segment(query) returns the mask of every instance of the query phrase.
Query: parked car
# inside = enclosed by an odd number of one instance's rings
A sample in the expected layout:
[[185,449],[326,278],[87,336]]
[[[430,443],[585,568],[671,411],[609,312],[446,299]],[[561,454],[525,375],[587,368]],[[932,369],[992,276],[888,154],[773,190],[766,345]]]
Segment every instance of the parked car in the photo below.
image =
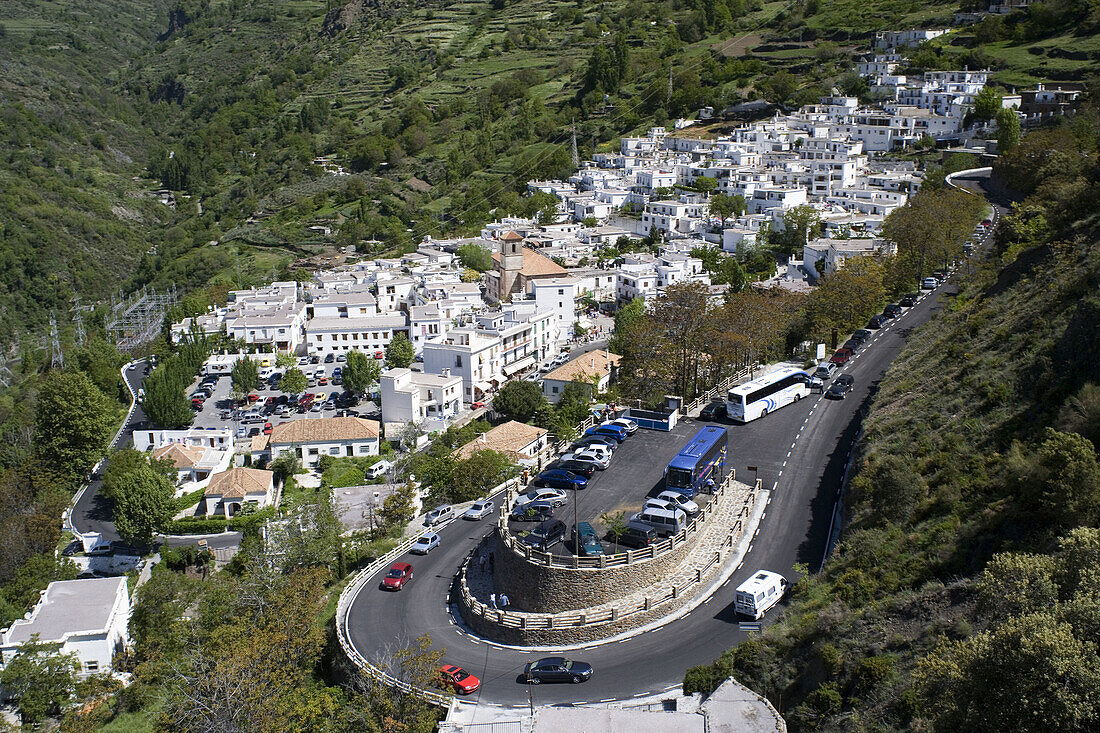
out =
[[839,368],[837,364],[831,361],[829,362],[825,362],[819,365],[818,366],[811,376],[826,382],[833,377]]
[[574,550],[577,555],[590,557],[604,554],[604,548],[590,522],[578,522],[573,531],[573,540]]
[[829,361],[834,364],[839,365],[847,363],[854,353],[850,349],[842,348],[836,351]]
[[597,435],[600,436],[610,437],[616,440],[620,443],[624,441],[627,437],[627,431],[621,427],[606,425],[589,427],[585,432],[585,436]]
[[864,329],[858,329],[852,334],[852,338],[858,338],[864,341],[868,341],[872,338],[873,334],[872,330]]
[[638,427],[637,423],[627,418],[615,418],[601,423],[602,426],[612,426],[624,429],[628,435],[632,435],[637,431]]
[[632,521],[627,521],[622,533],[617,540],[617,544],[640,549],[647,547],[658,541],[659,537],[656,529],[650,525]]
[[875,330],[879,329],[887,323],[888,319],[880,314],[872,317],[867,324],[867,328]]
[[610,461],[610,452],[606,451],[602,451],[596,448],[591,448],[573,453],[570,460],[593,463],[599,470],[605,470],[609,467]]
[[603,436],[592,435],[584,437],[574,442],[571,447],[574,451],[587,449],[590,446],[596,445],[603,446],[612,451],[620,444],[614,438]]
[[474,410],[478,409],[482,409],[486,407],[486,403],[482,401],[477,401],[472,403],[471,404],[471,409]]
[[587,479],[570,471],[561,469],[549,469],[543,471],[536,477],[539,484],[545,487],[551,487],[557,489],[584,489],[587,485]]
[[884,308],[883,315],[889,318],[897,318],[903,311],[902,307],[897,304],[889,304]]
[[920,295],[913,293],[904,295],[899,301],[899,305],[903,307],[913,307],[916,303]]
[[725,402],[710,402],[700,411],[699,419],[711,421],[720,419],[725,417],[727,408]]
[[333,363],[335,360],[335,356],[333,353],[329,353],[325,356],[324,361],[325,364]]
[[830,387],[825,396],[834,399],[842,399],[853,389],[854,383],[854,378],[849,374],[844,374],[839,377]]
[[310,365],[311,361],[310,356],[303,356],[298,359],[297,364],[300,366]]
[[590,479],[597,469],[595,465],[587,462],[563,459],[554,462],[548,466],[548,469],[557,469],[567,471]]
[[495,504],[492,500],[482,499],[474,502],[463,514],[462,518],[468,520],[479,520],[491,514],[495,508]]
[[700,510],[699,504],[677,491],[670,490],[666,490],[659,493],[656,498],[669,502],[690,516],[697,514]]
[[523,535],[522,542],[528,546],[545,552],[565,539],[567,531],[566,525],[562,521],[555,519],[548,519],[541,522],[537,527]]
[[431,527],[442,523],[454,517],[454,508],[450,505],[440,505],[428,512],[425,517],[424,524]]
[[921,285],[921,289],[926,290],[933,290],[938,287],[938,283],[935,278],[928,277],[923,279]]
[[543,682],[568,682],[579,683],[590,679],[594,671],[591,665],[583,662],[570,660],[564,657],[547,657],[525,665],[523,676],[526,681],[531,684],[539,684]]
[[843,348],[847,348],[854,352],[863,346],[865,342],[858,339],[853,338],[848,340],[843,344]]
[[540,500],[519,505],[513,508],[510,517],[513,521],[536,521],[541,522],[554,517],[554,506],[549,502]]
[[535,488],[519,496],[515,503],[515,507],[537,501],[543,501],[548,502],[555,507],[563,505],[566,503],[568,496],[564,491],[553,488]]
[[337,362],[341,363],[346,362],[346,355],[342,353],[336,356],[336,362]]
[[397,562],[392,565],[390,569],[383,578],[381,584],[382,589],[387,590],[401,590],[407,582],[411,581],[413,577],[413,565],[402,562]]
[[271,422],[265,422],[263,429],[263,435],[271,435],[273,431],[273,426]]
[[432,550],[439,546],[440,542],[439,535],[433,532],[429,532],[424,534],[415,541],[409,551],[414,554],[426,555]]
[[440,668],[440,676],[442,684],[446,687],[452,688],[457,694],[469,694],[475,692],[480,686],[480,680],[462,668],[452,665],[445,665]]

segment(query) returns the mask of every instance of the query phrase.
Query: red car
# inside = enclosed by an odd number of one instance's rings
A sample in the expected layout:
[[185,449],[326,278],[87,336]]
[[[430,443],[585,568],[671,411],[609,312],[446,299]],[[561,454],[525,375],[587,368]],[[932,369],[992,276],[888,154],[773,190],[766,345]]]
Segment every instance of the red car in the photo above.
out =
[[272,434],[273,430],[273,426],[271,422],[265,422],[263,430],[263,434],[268,435]]
[[254,403],[260,400],[260,396],[254,393],[250,393],[247,397],[247,401],[250,403]]
[[471,409],[480,409],[485,407],[486,405],[483,401],[478,401],[471,404]]
[[379,350],[375,352],[374,357],[376,359],[383,359],[384,357],[384,351]]
[[381,585],[382,589],[389,590],[401,590],[404,585],[413,578],[413,565],[402,562],[396,562],[391,567],[383,579]]
[[323,376],[320,377],[316,379],[317,383],[319,386],[324,386],[328,384],[328,378]]
[[452,665],[445,665],[440,668],[440,673],[442,681],[445,686],[453,687],[456,692],[460,694],[469,694],[474,692],[480,687],[480,680],[462,668]]
[[853,351],[848,348],[839,348],[829,360],[832,363],[839,365],[845,364],[853,355]]

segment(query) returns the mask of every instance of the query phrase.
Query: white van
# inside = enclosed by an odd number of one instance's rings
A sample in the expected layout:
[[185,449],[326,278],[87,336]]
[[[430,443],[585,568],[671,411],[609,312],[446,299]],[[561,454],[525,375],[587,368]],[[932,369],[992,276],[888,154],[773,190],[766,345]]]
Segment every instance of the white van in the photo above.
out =
[[735,612],[739,615],[750,617],[754,620],[758,620],[784,596],[789,585],[785,578],[777,573],[759,569],[753,576],[738,587],[735,593]]
[[371,465],[366,472],[367,477],[371,479],[375,479],[384,474],[393,466],[392,462],[385,460],[381,460]]
[[675,535],[687,526],[687,516],[685,512],[679,509],[665,509],[651,506],[647,506],[641,511],[633,515],[630,521],[635,521],[652,526],[663,536]]

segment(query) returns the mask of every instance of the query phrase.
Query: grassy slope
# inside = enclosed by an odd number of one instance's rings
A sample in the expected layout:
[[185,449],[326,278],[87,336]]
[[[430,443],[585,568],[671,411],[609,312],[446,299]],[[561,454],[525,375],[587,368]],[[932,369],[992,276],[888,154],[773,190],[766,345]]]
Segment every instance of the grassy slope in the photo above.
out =
[[97,5],[13,0],[0,6],[0,24],[5,32],[0,47],[0,143],[4,152],[0,160],[0,338],[7,342],[43,326],[52,307],[65,324],[74,288],[88,300],[104,298],[129,276],[150,240],[146,233],[158,226],[166,212],[145,195],[151,183],[130,180],[143,169],[135,162],[150,137],[129,100],[114,87],[131,61],[150,49],[157,26],[166,11],[167,0],[125,0]]

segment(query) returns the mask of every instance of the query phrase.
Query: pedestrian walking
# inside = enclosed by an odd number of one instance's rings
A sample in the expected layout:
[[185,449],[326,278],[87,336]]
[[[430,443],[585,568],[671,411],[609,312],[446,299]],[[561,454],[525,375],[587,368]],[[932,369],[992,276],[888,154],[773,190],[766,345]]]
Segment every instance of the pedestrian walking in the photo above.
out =
[[510,600],[507,595],[502,593],[499,600],[500,608],[505,609],[509,606]]
[[479,559],[479,563],[480,569],[483,573],[486,569],[487,561],[486,555],[482,554]]
[[497,596],[494,592],[490,597],[490,606],[493,610],[497,608]]
[[714,494],[715,484],[712,478],[707,478],[705,485],[705,489],[708,494]]

